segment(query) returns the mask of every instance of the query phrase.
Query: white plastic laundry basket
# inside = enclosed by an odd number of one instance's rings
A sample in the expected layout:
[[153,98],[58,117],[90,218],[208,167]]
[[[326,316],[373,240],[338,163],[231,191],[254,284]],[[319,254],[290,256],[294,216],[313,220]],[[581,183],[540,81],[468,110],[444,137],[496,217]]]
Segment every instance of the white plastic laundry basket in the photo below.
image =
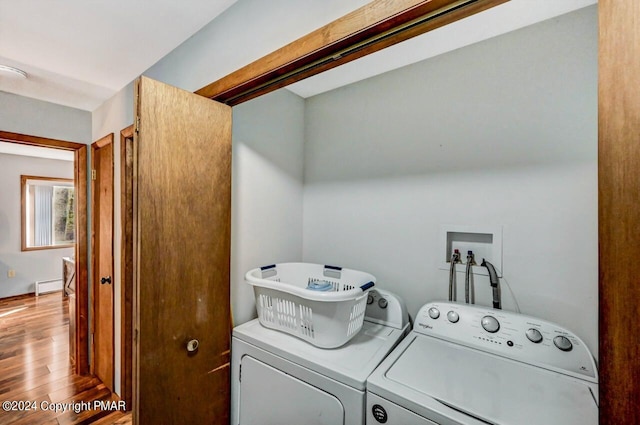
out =
[[263,326],[292,334],[316,346],[323,348],[334,348],[343,345],[356,335],[363,325],[368,289],[374,286],[375,277],[367,273],[339,267],[305,263],[280,263],[250,270],[245,276],[247,283],[253,285],[259,321]]

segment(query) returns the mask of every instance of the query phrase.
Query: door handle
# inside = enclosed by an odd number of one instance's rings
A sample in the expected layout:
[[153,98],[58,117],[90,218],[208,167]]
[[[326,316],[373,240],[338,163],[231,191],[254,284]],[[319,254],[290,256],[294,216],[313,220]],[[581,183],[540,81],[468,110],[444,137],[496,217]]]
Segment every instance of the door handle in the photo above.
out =
[[187,350],[189,353],[193,353],[197,351],[199,346],[199,341],[196,339],[192,339],[188,341],[186,346]]
[[112,283],[111,276],[106,276],[108,277],[102,277],[101,280],[101,284],[105,284],[106,283],[110,284]]

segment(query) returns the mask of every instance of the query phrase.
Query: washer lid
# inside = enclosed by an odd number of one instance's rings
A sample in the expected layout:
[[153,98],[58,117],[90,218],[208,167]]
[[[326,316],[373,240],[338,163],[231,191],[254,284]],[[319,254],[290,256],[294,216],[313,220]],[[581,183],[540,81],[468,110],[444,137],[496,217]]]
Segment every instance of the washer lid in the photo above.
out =
[[403,337],[407,329],[408,325],[402,330],[365,321],[362,330],[346,344],[338,348],[332,349],[325,349],[316,347],[300,339],[282,332],[266,328],[261,325],[257,318],[233,329],[233,337],[245,341],[307,368],[357,389],[364,391],[366,387],[366,379]]
[[[464,347],[434,338],[418,336],[384,374],[385,378],[412,392],[427,396],[453,409],[491,424],[532,424],[559,425],[576,424],[585,425],[598,423],[598,406],[587,382],[561,374]],[[397,395],[402,397],[402,391]]]

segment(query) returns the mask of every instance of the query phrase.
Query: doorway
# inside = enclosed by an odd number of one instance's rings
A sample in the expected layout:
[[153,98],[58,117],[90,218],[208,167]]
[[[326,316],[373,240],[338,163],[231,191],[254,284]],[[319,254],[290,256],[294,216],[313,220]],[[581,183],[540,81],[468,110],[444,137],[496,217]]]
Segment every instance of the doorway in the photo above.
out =
[[0,141],[31,146],[59,149],[74,152],[74,185],[76,189],[76,237],[75,250],[76,300],[77,304],[74,318],[77,328],[75,334],[76,351],[75,356],[75,373],[81,375],[89,373],[88,328],[88,268],[87,191],[87,145],[79,143],[27,135],[16,133],[0,131]]

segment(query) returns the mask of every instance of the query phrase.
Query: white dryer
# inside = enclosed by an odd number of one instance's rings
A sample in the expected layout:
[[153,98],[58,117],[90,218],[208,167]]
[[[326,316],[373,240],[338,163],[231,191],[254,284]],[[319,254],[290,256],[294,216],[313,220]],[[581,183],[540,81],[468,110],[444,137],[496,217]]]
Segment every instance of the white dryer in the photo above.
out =
[[408,315],[403,301],[395,295],[383,290],[370,290],[364,323],[360,332],[344,346],[334,349],[324,349],[316,347],[294,336],[263,327],[256,319],[234,328],[232,340],[231,424],[236,425],[365,425],[365,409],[366,379],[409,331]]
[[495,424],[506,425],[596,425],[598,421],[598,376],[595,361],[585,344],[573,333],[555,324],[540,319],[500,310],[447,302],[434,302],[423,306],[417,316],[413,330],[385,360],[367,380],[367,425],[385,424],[390,425],[406,424],[477,425]]

